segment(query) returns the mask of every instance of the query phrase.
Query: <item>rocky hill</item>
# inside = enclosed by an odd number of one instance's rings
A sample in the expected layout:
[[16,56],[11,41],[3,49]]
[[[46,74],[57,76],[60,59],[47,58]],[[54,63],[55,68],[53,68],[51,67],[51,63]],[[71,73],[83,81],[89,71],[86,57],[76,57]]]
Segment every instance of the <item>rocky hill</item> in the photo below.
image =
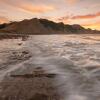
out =
[[100,31],[88,29],[85,29],[85,28],[81,26],[76,24],[74,25],[70,25],[62,23],[57,23],[46,19],[42,19],[32,18],[34,19],[19,21],[21,22],[12,22],[8,24],[4,24],[0,25],[0,32],[12,33],[23,34],[62,34],[75,33],[79,33],[77,34],[84,33],[100,33]]

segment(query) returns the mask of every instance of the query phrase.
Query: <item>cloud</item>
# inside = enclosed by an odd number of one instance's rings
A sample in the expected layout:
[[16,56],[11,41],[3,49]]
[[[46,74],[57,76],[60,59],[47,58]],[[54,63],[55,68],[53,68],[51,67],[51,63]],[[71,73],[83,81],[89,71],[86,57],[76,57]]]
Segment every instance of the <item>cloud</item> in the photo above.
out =
[[65,16],[57,19],[58,21],[62,21],[65,22],[71,20],[71,21],[74,20],[85,20],[83,19],[87,20],[85,19],[91,19],[95,18],[100,17],[100,12],[98,12],[94,14],[81,15],[71,16]]
[[66,0],[68,4],[72,5],[76,4],[79,0]]
[[40,5],[34,5],[22,4],[24,5],[20,5],[19,8],[26,11],[33,13],[44,13],[55,10],[56,9],[52,6]]
[[48,5],[41,3],[37,3],[39,4],[35,3],[34,3],[30,1],[24,0],[25,1],[21,0],[23,1],[18,0],[12,1],[14,0],[7,1],[9,0],[0,0],[0,3],[2,3],[6,5],[8,5],[17,9],[20,9],[22,12],[23,10],[34,14],[39,13],[44,13],[52,11],[56,9],[53,5]]
[[100,12],[96,12],[98,13],[93,14],[81,15],[74,16],[70,19],[88,19],[95,18],[100,16]]
[[9,19],[3,16],[0,16],[0,24],[9,22]]

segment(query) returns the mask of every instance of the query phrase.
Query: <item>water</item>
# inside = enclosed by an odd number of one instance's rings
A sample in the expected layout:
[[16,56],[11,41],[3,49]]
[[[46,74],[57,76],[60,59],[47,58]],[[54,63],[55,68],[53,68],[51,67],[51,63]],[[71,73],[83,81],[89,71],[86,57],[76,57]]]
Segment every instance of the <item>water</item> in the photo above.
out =
[[[58,100],[100,100],[100,35],[94,34],[95,35],[87,34],[77,35],[73,34],[71,35],[35,35],[31,36],[26,40],[28,41],[22,41],[22,39],[8,39],[0,41],[0,70],[1,68],[0,74],[0,78],[1,82],[5,80],[11,81],[12,80],[8,78],[10,73],[11,74],[17,74],[17,75],[25,73],[31,73],[38,67],[40,67],[47,73],[56,75],[52,81],[50,81],[55,88],[56,93],[60,96]],[[2,95],[6,95],[7,91],[11,91],[11,89],[7,90],[3,90],[3,88],[1,91]],[[13,95],[15,94],[11,93],[7,95]],[[51,100],[57,100],[52,98]],[[45,95],[45,92],[46,91],[42,90],[40,91],[44,91]]]

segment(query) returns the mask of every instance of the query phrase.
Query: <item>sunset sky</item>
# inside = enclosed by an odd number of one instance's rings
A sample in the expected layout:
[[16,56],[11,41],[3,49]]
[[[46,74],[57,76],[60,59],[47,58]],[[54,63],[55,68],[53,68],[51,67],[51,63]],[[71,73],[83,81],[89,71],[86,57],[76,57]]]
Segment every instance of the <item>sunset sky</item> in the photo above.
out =
[[28,19],[36,17],[39,18],[44,18],[52,20],[58,22],[64,22],[66,24],[79,24],[87,28],[97,29],[100,30],[100,0],[0,0],[0,23],[3,23],[11,21],[19,21],[24,19]]

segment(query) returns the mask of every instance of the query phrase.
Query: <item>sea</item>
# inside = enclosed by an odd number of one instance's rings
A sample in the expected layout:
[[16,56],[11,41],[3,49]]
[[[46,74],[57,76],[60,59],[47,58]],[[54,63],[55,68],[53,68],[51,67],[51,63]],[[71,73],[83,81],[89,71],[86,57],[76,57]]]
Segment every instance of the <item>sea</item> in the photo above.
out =
[[[24,70],[26,66],[28,68],[23,73],[28,72],[29,66],[30,65],[31,66],[35,65],[37,67],[41,67],[48,73],[52,73],[57,75],[57,76],[53,81],[53,83],[62,99],[59,100],[100,100],[100,34],[73,34],[61,35],[55,34],[57,35],[29,35],[27,38],[23,39],[23,37],[16,38],[0,39],[0,83],[4,80],[6,76],[13,72],[18,74]],[[2,92],[3,91],[2,87],[0,87],[0,91]],[[51,100],[55,100],[57,99],[53,99]]]

